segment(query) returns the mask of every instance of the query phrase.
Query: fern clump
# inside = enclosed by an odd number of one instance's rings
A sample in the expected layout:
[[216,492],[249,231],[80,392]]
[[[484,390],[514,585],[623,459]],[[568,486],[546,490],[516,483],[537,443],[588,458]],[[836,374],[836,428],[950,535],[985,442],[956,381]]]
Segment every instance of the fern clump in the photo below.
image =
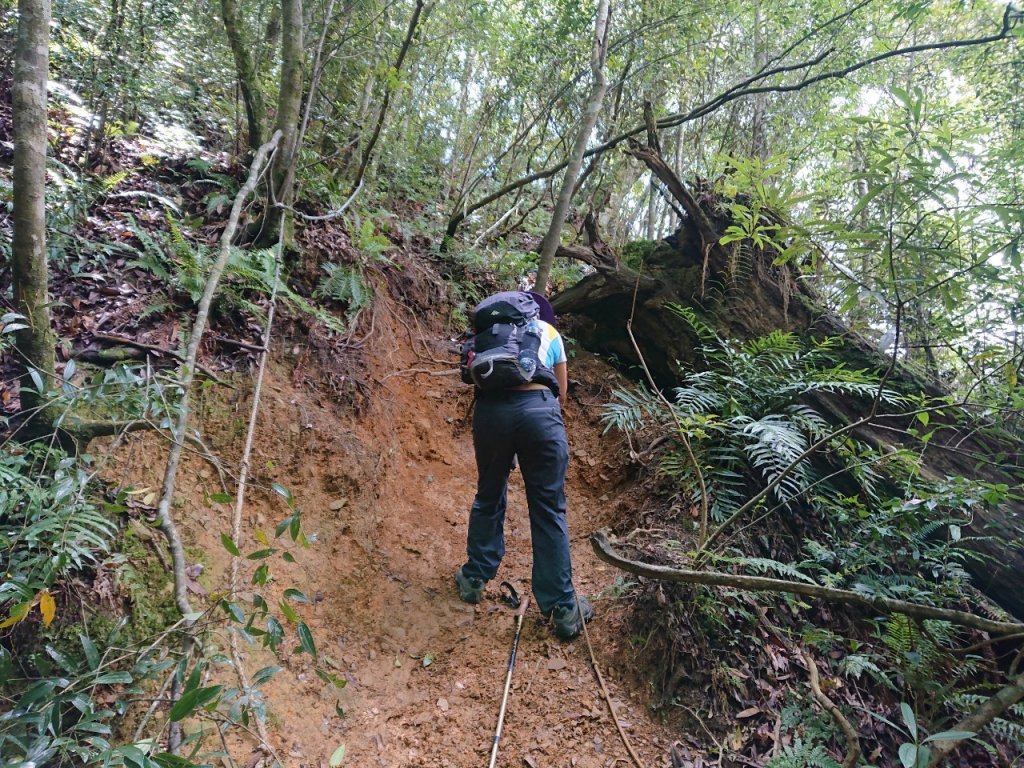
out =
[[[683,449],[684,438],[692,447],[707,490],[707,502],[713,520],[725,520],[756,491],[773,484],[770,498],[771,509],[791,509],[798,501],[815,508],[839,496],[834,468],[825,474],[808,450],[813,444],[828,439],[833,430],[828,420],[805,400],[811,394],[865,398],[879,397],[886,402],[899,402],[900,396],[880,386],[876,378],[863,371],[855,371],[833,361],[834,342],[826,340],[805,351],[794,334],[777,331],[739,345],[727,343],[689,309],[677,306],[672,309],[690,324],[701,343],[708,370],[686,372],[681,385],[672,392],[670,413],[659,397],[644,388],[634,391],[617,390],[603,417],[607,427],[629,432],[654,431],[673,440],[661,455],[659,469],[664,476],[689,487],[698,488],[694,464]],[[863,468],[871,453],[864,447],[838,437],[826,445],[827,458],[855,477],[863,477],[861,491],[872,499],[877,493],[877,479]],[[684,435],[677,434],[675,424],[681,425]],[[693,502],[702,502],[695,489]]]
[[0,610],[5,617],[24,619],[39,596],[78,571],[95,566],[107,551],[117,529],[116,524],[105,511],[96,505],[87,491],[90,475],[73,459],[41,446],[32,446],[22,451],[4,451],[0,457],[0,566],[5,574],[0,590]]

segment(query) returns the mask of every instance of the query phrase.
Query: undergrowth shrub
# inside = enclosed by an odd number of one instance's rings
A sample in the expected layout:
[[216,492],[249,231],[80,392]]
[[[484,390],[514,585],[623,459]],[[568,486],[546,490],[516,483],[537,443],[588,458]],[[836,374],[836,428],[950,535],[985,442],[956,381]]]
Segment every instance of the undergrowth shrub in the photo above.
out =
[[[909,408],[910,404],[868,372],[851,370],[834,360],[835,342],[827,340],[806,347],[790,334],[779,332],[735,345],[724,340],[688,309],[677,308],[701,342],[706,370],[686,372],[666,400],[644,388],[617,390],[602,416],[607,429],[624,430],[636,452],[646,445],[668,513],[658,522],[646,517],[644,553],[667,564],[693,568],[698,509],[706,501],[710,519],[726,533],[712,551],[703,551],[701,564],[719,570],[843,588],[870,597],[882,596],[921,604],[960,607],[972,599],[966,565],[979,555],[967,549],[965,530],[979,504],[999,504],[1012,490],[959,477],[927,482],[917,473],[917,455],[906,448],[885,453],[840,434],[820,405],[832,398],[856,398]],[[784,633],[819,657],[823,674],[845,678],[859,689],[858,705],[877,713],[913,705],[919,734],[937,734],[967,713],[964,697],[979,685],[998,686],[1003,674],[994,658],[956,652],[977,639],[976,634],[942,621],[915,621],[897,613],[880,618],[835,605],[815,605],[795,595],[657,585],[659,612],[635,652],[649,655],[665,705],[685,701],[689,685],[706,691],[725,709],[740,701],[756,712],[776,711],[778,693],[793,689],[787,669],[804,663],[765,640],[773,633]],[[795,736],[771,759],[772,768],[836,766],[843,738],[805,695],[794,695],[780,715]],[[927,753],[923,741],[911,743],[898,725],[875,744]],[[1001,723],[992,728],[991,738],[1013,744],[1014,729]],[[850,697],[837,696],[849,719],[858,720]],[[760,502],[736,518],[749,499],[767,490]],[[717,648],[714,660],[701,659],[701,649]],[[702,500],[697,468],[707,491]]]
[[[40,441],[24,446],[5,444],[0,456],[0,665],[0,763],[16,767],[97,765],[148,768],[205,764],[211,752],[222,748],[218,734],[231,727],[249,727],[254,719],[268,716],[260,688],[281,669],[276,664],[253,672],[247,685],[229,682],[234,666],[225,653],[230,634],[278,653],[289,633],[298,637],[298,652],[312,655],[317,676],[337,688],[346,682],[323,667],[312,632],[292,605],[313,602],[300,591],[275,584],[270,565],[273,557],[296,563],[295,554],[316,540],[302,531],[301,513],[289,490],[277,484],[273,488],[287,502],[287,514],[271,533],[255,531],[258,547],[243,555],[229,536],[221,536],[225,549],[253,565],[252,580],[244,594],[217,594],[199,613],[181,618],[165,588],[173,577],[136,538],[140,528],[158,549],[163,541],[142,519],[132,519],[126,500],[131,489],[112,492],[97,479],[97,462],[88,454],[68,455],[55,445]],[[176,379],[122,366],[85,376],[69,361],[56,391],[46,393],[58,416],[54,426],[70,428],[87,420],[169,427],[182,399]],[[163,752],[167,725],[188,720],[182,753]],[[260,594],[271,585],[284,599]],[[173,685],[181,693],[172,703],[166,695]],[[229,494],[216,494],[213,503],[231,502]]]
[[33,608],[38,608],[48,623],[53,617],[53,598],[49,592],[57,583],[86,568],[93,567],[106,552],[117,527],[111,516],[117,508],[98,505],[89,490],[90,474],[80,463],[56,450],[39,444],[16,450],[0,452],[0,570],[5,574],[0,589],[0,609],[6,617],[0,627],[24,620]]
[[[754,490],[775,484],[764,512],[777,513],[803,503],[824,511],[843,495],[838,480],[854,475],[865,498],[878,500],[878,476],[871,464],[879,458],[868,448],[837,436],[826,448],[840,470],[819,467],[807,452],[810,446],[833,433],[827,418],[805,401],[809,394],[870,398],[877,394],[888,404],[901,401],[896,393],[879,388],[877,380],[867,372],[851,370],[831,360],[837,343],[828,339],[805,351],[794,335],[780,331],[735,346],[722,339],[689,308],[675,307],[675,311],[689,323],[701,341],[708,370],[688,372],[672,394],[672,414],[657,395],[644,388],[614,391],[614,401],[606,407],[603,417],[607,429],[663,435],[672,446],[659,454],[659,472],[678,488],[698,488],[694,464],[689,458],[675,429],[677,419],[693,449],[707,490],[707,502],[712,520],[723,521],[744,504]],[[698,491],[689,491],[694,504],[702,502]]]

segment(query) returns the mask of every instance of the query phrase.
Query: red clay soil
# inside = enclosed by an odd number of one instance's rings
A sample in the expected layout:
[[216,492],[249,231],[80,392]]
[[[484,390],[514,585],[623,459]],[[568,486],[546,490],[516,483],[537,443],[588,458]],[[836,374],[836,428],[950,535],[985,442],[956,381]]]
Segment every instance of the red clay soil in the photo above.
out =
[[[451,374],[454,361],[444,331],[423,327],[408,309],[379,300],[373,320],[372,358],[357,376],[365,404],[359,416],[329,400],[321,375],[302,367],[302,349],[287,341],[266,379],[252,464],[256,478],[243,517],[242,552],[260,548],[253,531],[270,531],[287,513],[281,498],[267,488],[274,481],[290,488],[303,512],[303,527],[317,539],[309,549],[296,551],[296,565],[274,559],[271,596],[294,586],[315,600],[296,609],[312,628],[324,668],[348,680],[341,690],[322,682],[291,631],[277,660],[241,645],[247,675],[273,662],[285,668],[266,686],[269,742],[285,766],[326,766],[341,745],[346,748],[342,766],[473,768],[488,765],[514,631],[514,611],[500,600],[496,584],[506,579],[527,595],[531,563],[530,534],[521,477],[512,473],[506,531],[508,555],[479,607],[462,604],[454,590],[453,571],[464,559],[466,519],[476,483],[468,416],[472,391]],[[629,503],[630,486],[622,467],[626,452],[618,436],[603,436],[598,412],[618,376],[600,361],[583,355],[570,360],[570,378],[576,380],[565,407],[571,455],[567,489],[575,580],[579,591],[591,598],[597,611],[588,635],[617,715],[644,767],[670,766],[670,746],[678,736],[649,711],[641,677],[631,668],[630,629],[623,621],[624,607],[610,595],[620,574],[596,560],[587,539],[592,530],[611,523],[617,508]],[[558,642],[532,605],[524,621],[497,766],[608,768],[635,765],[620,738],[591,665],[587,639]],[[219,534],[230,531],[230,505],[203,501],[219,488],[209,464],[192,456],[179,474],[177,516],[190,553],[206,567],[202,581],[211,594],[225,587],[229,560]],[[238,457],[253,384],[250,380],[234,405],[197,404],[207,441],[220,453]],[[126,474],[135,484],[159,485],[160,461],[153,456],[144,468],[139,461],[140,451]],[[230,744],[238,764],[258,765],[257,740],[243,737]],[[243,560],[242,590],[246,589],[254,563]]]

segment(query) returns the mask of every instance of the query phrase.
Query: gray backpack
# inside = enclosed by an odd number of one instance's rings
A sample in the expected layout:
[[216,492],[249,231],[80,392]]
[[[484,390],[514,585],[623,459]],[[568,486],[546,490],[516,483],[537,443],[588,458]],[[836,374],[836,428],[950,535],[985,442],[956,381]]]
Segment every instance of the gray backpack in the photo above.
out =
[[539,308],[535,300],[526,292],[512,291],[495,294],[481,301],[473,311],[474,333],[463,345],[460,366],[463,382],[472,384],[484,391],[500,390],[536,381],[551,387],[554,393],[558,395],[558,386],[552,371],[543,366],[538,356],[542,332],[539,320]]

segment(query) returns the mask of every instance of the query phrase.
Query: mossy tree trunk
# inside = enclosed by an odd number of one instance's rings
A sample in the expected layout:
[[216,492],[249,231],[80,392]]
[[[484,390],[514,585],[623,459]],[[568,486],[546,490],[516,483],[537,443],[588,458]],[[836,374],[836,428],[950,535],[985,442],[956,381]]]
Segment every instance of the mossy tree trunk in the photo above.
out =
[[271,171],[272,199],[257,239],[260,244],[269,245],[276,241],[284,218],[293,196],[295,169],[299,150],[298,143],[304,80],[303,72],[304,52],[304,20],[301,0],[282,0],[281,50],[282,62],[276,120],[276,131],[280,131],[281,138]]
[[257,80],[255,63],[250,51],[250,46],[244,37],[241,18],[236,0],[221,0],[221,10],[228,42],[233,56],[247,122],[247,141],[250,151],[255,152],[263,143],[263,123],[265,111],[262,93]]
[[54,339],[50,321],[45,218],[45,176],[47,141],[47,96],[49,28],[51,15],[49,0],[19,0],[15,71],[12,89],[13,127],[15,142],[13,176],[14,187],[12,257],[15,309],[26,318],[26,327],[16,333],[16,346],[22,371],[20,393],[21,412],[40,426],[46,421],[42,389],[51,388],[55,376]]

